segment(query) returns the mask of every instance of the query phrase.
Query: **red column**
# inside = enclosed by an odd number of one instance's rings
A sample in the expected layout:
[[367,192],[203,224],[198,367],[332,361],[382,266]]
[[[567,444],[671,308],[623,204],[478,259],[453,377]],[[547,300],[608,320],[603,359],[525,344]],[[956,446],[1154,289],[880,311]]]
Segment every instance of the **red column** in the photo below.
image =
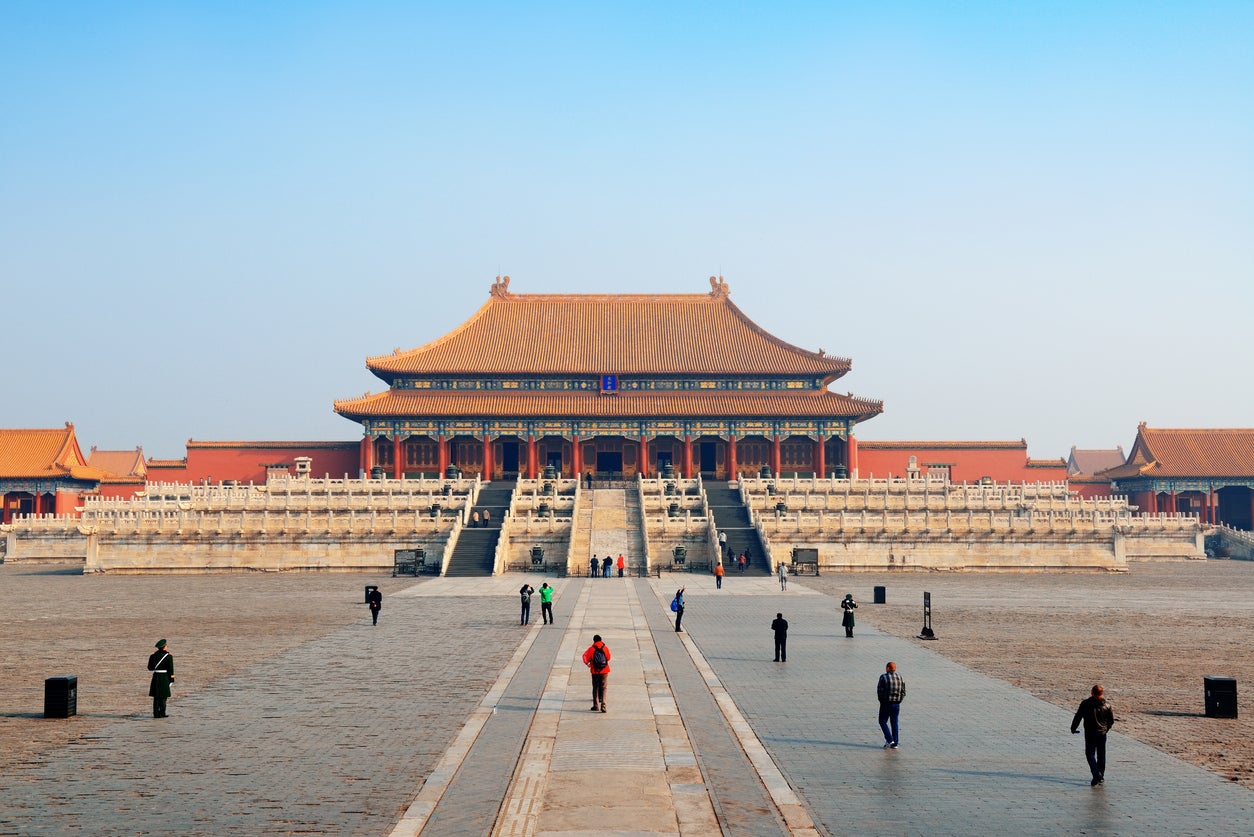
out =
[[777,433],[773,438],[771,458],[771,467],[773,472],[773,476],[777,478],[780,476],[782,462],[781,447],[781,438]]
[[846,468],[850,479],[852,479],[854,472],[858,470],[858,465],[857,461],[858,453],[857,441],[851,433],[847,439]]
[[825,477],[826,466],[825,463],[825,437],[820,434],[816,443],[816,450],[815,463],[816,477],[821,479]]
[[438,467],[439,471],[438,478],[443,478],[449,465],[449,458],[447,438],[440,434],[437,438],[438,454]]
[[582,456],[581,452],[580,439],[578,434],[573,434],[572,439],[572,476],[577,480],[581,479],[582,475]]
[[642,434],[639,440],[640,449],[639,470],[641,476],[647,478],[649,474],[648,449],[648,441],[646,436]]
[[395,479],[401,479],[403,475],[403,466],[404,468],[402,439],[399,435],[393,438],[393,475]]
[[1152,490],[1144,492],[1145,497],[1145,501],[1142,505],[1142,513],[1149,514],[1158,514],[1157,499],[1157,494]]
[[1213,487],[1209,489],[1207,497],[1207,511],[1206,522],[1212,524],[1218,524],[1218,519],[1215,492]]
[[693,479],[693,459],[692,440],[690,435],[684,436],[684,452],[683,471],[685,479]]
[[734,434],[729,434],[728,443],[728,480],[732,481],[737,479],[736,440]]
[[483,461],[481,479],[490,481],[492,478],[492,450],[491,439],[489,435],[485,434],[483,438],[483,443],[482,457]]
[[527,462],[528,466],[528,479],[537,479],[537,462],[538,454],[536,441],[534,435],[528,435],[528,442]]
[[373,437],[368,435],[362,439],[361,446],[361,468],[367,478],[370,476],[370,472],[374,465],[374,454]]
[[1178,512],[1176,491],[1172,490],[1168,496],[1168,511],[1173,514]]

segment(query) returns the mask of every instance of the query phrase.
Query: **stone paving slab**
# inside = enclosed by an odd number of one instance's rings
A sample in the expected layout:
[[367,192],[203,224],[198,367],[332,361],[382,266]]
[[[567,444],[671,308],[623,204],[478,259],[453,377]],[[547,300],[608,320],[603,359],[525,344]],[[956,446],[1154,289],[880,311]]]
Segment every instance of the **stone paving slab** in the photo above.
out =
[[[679,573],[651,581],[555,579],[557,628],[539,627],[539,602],[533,602],[533,626],[517,626],[519,575],[474,580],[432,579],[389,593],[378,628],[366,619],[305,641],[185,696],[176,691],[169,720],[130,714],[0,774],[0,834],[380,834],[392,828],[433,778],[448,777],[446,825],[479,834],[487,821],[499,834],[587,833],[765,834],[811,816],[819,833],[1254,834],[1254,793],[1119,734],[1111,736],[1107,785],[1090,789],[1079,736],[1067,733],[1071,713],[940,657],[934,644],[897,639],[860,624],[855,639],[844,638],[834,599],[811,590],[796,576],[782,594],[775,579],[731,578],[717,591],[710,576]],[[899,752],[881,750],[873,687],[886,659],[896,659],[909,686]],[[604,634],[614,653],[607,714],[590,713],[588,674],[578,659],[594,631]],[[733,808],[726,796],[753,786],[777,813],[755,818]],[[773,663],[769,623],[777,610],[790,620],[789,663]],[[684,635],[671,631],[666,603],[680,584],[688,586]],[[737,757],[726,744],[732,733],[742,751]]]
[[[503,631],[500,615],[491,620],[471,616],[501,607],[497,602],[474,597],[410,598],[389,595],[378,627],[364,620],[307,643],[184,697],[176,687],[167,720],[140,713],[108,724],[92,734],[0,775],[0,835],[116,834],[245,835],[294,833],[374,835],[388,831],[514,650],[521,635]],[[146,671],[135,688],[145,689]]]
[[[897,639],[861,625],[851,640],[838,625],[834,598],[792,595],[803,582],[791,581],[788,594],[763,595],[757,603],[689,593],[684,626],[790,782],[829,833],[895,833],[966,834],[991,828],[1004,833],[1203,834],[1254,834],[1254,793],[1115,732],[1109,741],[1107,784],[1091,789],[1080,736],[1069,735],[1071,713],[944,659],[925,642]],[[901,750],[885,752],[877,723],[875,685],[886,661],[895,660],[909,687],[901,718]],[[790,621],[788,663],[774,663],[770,622],[778,610]]]

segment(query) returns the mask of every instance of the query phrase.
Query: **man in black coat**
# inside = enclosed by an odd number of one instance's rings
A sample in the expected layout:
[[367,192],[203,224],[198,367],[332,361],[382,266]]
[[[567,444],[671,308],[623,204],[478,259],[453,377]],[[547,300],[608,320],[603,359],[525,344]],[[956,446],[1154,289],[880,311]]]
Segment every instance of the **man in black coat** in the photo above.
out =
[[367,595],[367,601],[372,617],[372,624],[376,626],[381,607],[382,599],[382,595],[378,588],[374,587]]
[[786,642],[787,638],[788,622],[782,617],[782,613],[777,613],[776,617],[771,624],[774,635],[775,656],[774,661],[786,661]]
[[154,718],[166,718],[167,701],[171,694],[171,684],[174,678],[174,659],[167,649],[167,640],[163,638],[156,642],[156,650],[150,655],[147,665],[147,669],[152,672],[149,695],[153,698],[153,712]]

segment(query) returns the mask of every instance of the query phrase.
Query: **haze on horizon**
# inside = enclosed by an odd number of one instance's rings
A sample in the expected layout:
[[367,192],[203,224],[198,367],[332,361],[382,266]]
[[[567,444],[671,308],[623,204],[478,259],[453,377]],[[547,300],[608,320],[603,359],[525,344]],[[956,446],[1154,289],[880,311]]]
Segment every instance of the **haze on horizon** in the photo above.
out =
[[494,3],[122,4],[0,3],[0,333],[7,361],[0,387],[0,427],[54,427],[73,420],[82,445],[181,458],[186,440],[359,439],[361,427],[332,413],[332,401],[382,389],[364,358],[422,345],[458,326],[486,301],[493,276],[510,274],[514,293],[705,293],[710,275],[725,275],[735,305],[781,340],[853,359],[853,370],[832,388],[885,401],[885,414],[858,427],[860,439],[1027,439],[1034,458],[1065,457],[1070,447],[1129,447],[1140,420],[1158,427],[1254,427],[1254,348],[1254,4],[1238,2],[1135,4],[636,4],[622,8]]

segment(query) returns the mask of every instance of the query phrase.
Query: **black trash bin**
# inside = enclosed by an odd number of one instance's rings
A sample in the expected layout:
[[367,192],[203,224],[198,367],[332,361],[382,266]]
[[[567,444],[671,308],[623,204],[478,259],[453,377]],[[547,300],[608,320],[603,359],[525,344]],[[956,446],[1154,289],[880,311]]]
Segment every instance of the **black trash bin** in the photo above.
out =
[[874,586],[873,591],[873,604],[886,604],[886,586]]
[[77,714],[77,676],[58,676],[45,679],[44,718],[67,718]]
[[1205,700],[1205,713],[1206,717],[1227,718],[1238,718],[1237,697],[1237,684],[1235,678],[1223,676],[1204,676]]
[[378,585],[365,585],[365,592],[364,590],[365,598],[364,603],[369,605],[370,601],[370,596],[371,592],[378,589]]

